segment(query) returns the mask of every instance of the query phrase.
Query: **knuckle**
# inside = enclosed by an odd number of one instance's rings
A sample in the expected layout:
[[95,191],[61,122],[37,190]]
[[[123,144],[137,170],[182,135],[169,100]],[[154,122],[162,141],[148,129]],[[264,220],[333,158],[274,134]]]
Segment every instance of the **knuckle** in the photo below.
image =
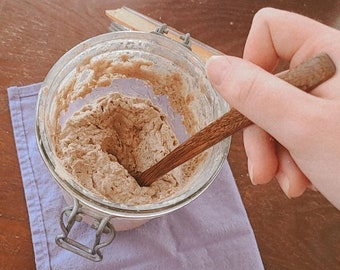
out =
[[258,10],[254,16],[253,22],[262,22],[267,21],[267,19],[273,16],[273,14],[277,11],[273,8],[269,7],[265,7],[259,10]]
[[238,79],[238,83],[237,85],[238,91],[236,91],[235,98],[237,101],[247,105],[251,105],[256,99],[260,97],[260,86],[263,87],[264,85],[260,78],[260,72],[254,70],[250,71],[245,74],[243,73]]

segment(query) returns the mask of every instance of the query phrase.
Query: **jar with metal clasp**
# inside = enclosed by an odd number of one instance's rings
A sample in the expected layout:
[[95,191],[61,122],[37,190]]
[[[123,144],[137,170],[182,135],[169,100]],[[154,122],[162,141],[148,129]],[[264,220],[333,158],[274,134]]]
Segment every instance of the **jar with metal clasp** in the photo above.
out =
[[[188,177],[188,183],[176,194],[151,203],[132,205],[107,199],[81,185],[70,172],[65,169],[56,151],[58,141],[56,137],[63,128],[68,118],[83,106],[116,90],[124,95],[149,99],[167,115],[167,119],[180,143],[229,110],[228,105],[213,88],[206,77],[204,63],[190,49],[190,37],[185,35],[183,44],[163,35],[164,27],[150,33],[131,31],[112,32],[91,38],[79,44],[62,56],[52,68],[44,80],[39,94],[36,112],[36,135],[39,151],[49,171],[62,190],[68,206],[61,210],[60,216],[55,219],[60,222],[61,234],[56,237],[56,243],[66,249],[91,260],[99,262],[102,258],[101,249],[112,242],[117,232],[135,228],[154,218],[165,215],[186,205],[200,195],[217,176],[225,160],[230,144],[230,139],[224,140],[203,153],[198,165]],[[90,248],[71,238],[70,233],[77,222],[86,222],[94,231],[94,244]],[[149,64],[139,67],[145,71],[137,73],[125,68],[137,59]],[[97,70],[93,70],[94,65],[86,64],[109,60],[109,64],[119,68],[105,69],[99,66]],[[181,89],[174,89],[174,83],[168,77],[172,74],[178,74],[181,82]],[[99,83],[108,79],[112,80],[111,84]]]

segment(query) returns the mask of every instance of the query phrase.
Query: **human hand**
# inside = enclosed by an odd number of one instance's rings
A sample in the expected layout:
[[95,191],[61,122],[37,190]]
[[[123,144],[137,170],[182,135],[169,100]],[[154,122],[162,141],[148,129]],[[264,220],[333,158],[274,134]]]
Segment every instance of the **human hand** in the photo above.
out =
[[276,178],[285,194],[289,197],[298,197],[309,187],[316,188],[335,206],[340,209],[340,98],[340,77],[339,73],[313,90],[311,94],[307,94],[270,74],[281,60],[288,61],[292,67],[322,52],[328,53],[338,68],[340,64],[340,32],[308,18],[296,14],[265,7],[255,15],[244,50],[244,60],[229,56],[220,56],[209,59],[207,63],[207,74],[212,83],[231,106],[238,110],[256,124],[244,129],[244,145],[248,160],[248,167],[250,178],[254,184],[264,184]]

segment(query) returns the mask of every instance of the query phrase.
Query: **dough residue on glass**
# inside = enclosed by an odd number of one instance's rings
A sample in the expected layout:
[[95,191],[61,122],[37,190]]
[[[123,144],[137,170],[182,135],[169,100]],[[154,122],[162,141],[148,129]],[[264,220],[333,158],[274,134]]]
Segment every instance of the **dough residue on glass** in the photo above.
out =
[[188,182],[191,174],[199,165],[204,158],[204,154],[196,157],[185,164],[173,170],[153,183],[150,187],[140,187],[136,181],[128,172],[141,172],[149,168],[176,147],[179,143],[174,133],[167,122],[167,116],[157,107],[153,105],[149,99],[129,96],[116,92],[100,98],[84,106],[73,114],[61,127],[60,118],[61,113],[67,111],[69,105],[79,98],[83,98],[97,88],[109,86],[115,78],[136,78],[144,81],[151,86],[155,94],[167,95],[170,105],[183,116],[182,121],[189,135],[194,133],[195,117],[192,111],[187,106],[191,101],[191,97],[182,93],[183,83],[180,75],[176,73],[163,75],[157,74],[147,68],[153,64],[142,60],[129,61],[129,57],[121,57],[122,62],[115,63],[109,60],[86,61],[78,68],[73,80],[59,92],[59,102],[56,107],[56,114],[58,118],[55,129],[55,146],[57,155],[65,169],[73,176],[74,180],[90,191],[115,203],[134,205],[159,202],[179,192]]

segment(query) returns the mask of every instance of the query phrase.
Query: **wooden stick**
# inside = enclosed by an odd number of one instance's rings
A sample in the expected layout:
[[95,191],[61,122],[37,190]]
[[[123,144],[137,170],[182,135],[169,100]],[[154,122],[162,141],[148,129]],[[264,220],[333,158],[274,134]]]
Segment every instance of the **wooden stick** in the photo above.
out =
[[[230,111],[194,135],[176,148],[161,160],[157,163],[136,177],[137,182],[142,186],[149,186],[160,177],[170,171],[224,139],[243,128],[251,124],[252,122],[236,110],[232,108]],[[310,91],[323,82],[327,80],[335,74],[336,69],[334,64],[330,57],[326,54],[321,54],[288,71],[277,75],[280,78],[304,91],[308,92]]]

